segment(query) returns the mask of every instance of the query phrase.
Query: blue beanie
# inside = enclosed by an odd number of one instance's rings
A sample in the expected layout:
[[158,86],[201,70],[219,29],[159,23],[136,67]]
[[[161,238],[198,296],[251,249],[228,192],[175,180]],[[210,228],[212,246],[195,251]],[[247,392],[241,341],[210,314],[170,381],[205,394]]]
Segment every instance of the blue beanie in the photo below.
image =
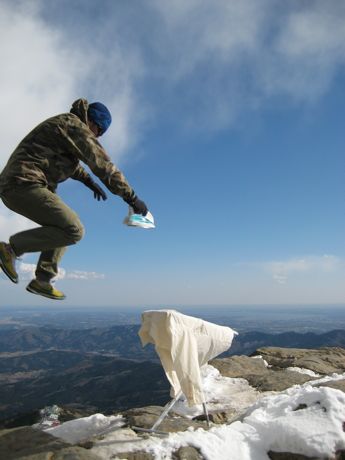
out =
[[110,111],[109,111],[105,105],[99,102],[94,102],[89,105],[88,110],[88,118],[93,122],[98,125],[98,126],[101,130],[101,134],[105,134],[104,133],[109,127],[111,123],[112,119]]

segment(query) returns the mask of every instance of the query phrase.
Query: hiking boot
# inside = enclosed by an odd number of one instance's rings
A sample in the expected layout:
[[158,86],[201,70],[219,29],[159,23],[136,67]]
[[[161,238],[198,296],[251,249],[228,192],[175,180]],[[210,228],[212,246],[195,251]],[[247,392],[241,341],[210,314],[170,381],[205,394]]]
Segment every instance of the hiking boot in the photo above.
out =
[[51,299],[58,300],[64,300],[66,297],[64,293],[56,289],[48,282],[41,281],[36,279],[35,279],[30,282],[26,288],[27,291],[31,293],[43,296]]
[[15,268],[16,256],[10,245],[10,244],[4,242],[0,242],[0,266],[4,272],[13,283],[18,283],[18,275]]

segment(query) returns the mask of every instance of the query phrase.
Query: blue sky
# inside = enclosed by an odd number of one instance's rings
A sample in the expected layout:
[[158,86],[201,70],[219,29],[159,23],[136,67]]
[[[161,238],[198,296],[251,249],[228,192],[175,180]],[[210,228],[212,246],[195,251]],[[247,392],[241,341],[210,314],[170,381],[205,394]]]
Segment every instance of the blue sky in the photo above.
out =
[[[154,231],[128,228],[121,223],[128,209],[120,198],[109,194],[107,202],[99,204],[82,184],[70,180],[60,186],[59,193],[80,216],[86,228],[86,237],[77,245],[69,248],[62,262],[57,286],[67,293],[66,306],[157,306],[267,304],[318,304],[345,303],[344,124],[345,2],[255,0],[231,1],[182,0],[110,1],[43,1],[2,1],[0,5],[0,57],[3,64],[0,79],[2,91],[0,168],[25,133],[46,117],[69,110],[71,103],[79,97],[102,101],[112,110],[113,124],[102,140],[103,145],[141,198],[149,205],[158,225]],[[17,287],[2,277],[0,281],[0,305],[46,305],[50,302],[26,292],[25,285],[30,280],[37,255],[27,255],[18,265],[21,281]],[[33,225],[10,212],[0,204],[0,239]]]

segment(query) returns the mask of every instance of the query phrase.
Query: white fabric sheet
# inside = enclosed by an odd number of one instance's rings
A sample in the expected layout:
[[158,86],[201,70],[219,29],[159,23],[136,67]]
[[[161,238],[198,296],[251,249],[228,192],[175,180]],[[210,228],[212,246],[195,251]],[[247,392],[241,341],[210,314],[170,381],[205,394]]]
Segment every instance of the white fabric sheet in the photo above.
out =
[[142,325],[139,334],[143,347],[148,343],[153,343],[158,354],[168,379],[172,387],[171,396],[176,397],[181,390],[184,394],[190,406],[205,403],[202,387],[200,368],[210,360],[228,349],[231,345],[233,339],[237,332],[228,327],[218,325],[171,310],[155,310],[142,313]]

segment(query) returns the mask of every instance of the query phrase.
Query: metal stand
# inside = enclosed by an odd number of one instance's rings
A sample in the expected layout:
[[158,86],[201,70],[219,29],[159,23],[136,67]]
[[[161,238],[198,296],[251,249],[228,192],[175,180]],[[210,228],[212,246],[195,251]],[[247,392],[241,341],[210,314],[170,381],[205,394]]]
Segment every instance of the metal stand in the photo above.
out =
[[204,413],[206,418],[208,429],[210,426],[210,422],[209,415],[206,403],[205,401],[202,405],[203,405]]
[[[141,427],[132,426],[132,429],[135,431],[145,432],[149,433],[153,433],[163,435],[169,435],[169,433],[157,430],[158,427],[162,422],[172,408],[182,395],[182,392],[181,392],[164,407],[163,411],[157,420],[154,424],[150,429],[141,428]],[[203,408],[207,423],[207,426],[210,427],[210,422],[206,402],[203,403]]]

